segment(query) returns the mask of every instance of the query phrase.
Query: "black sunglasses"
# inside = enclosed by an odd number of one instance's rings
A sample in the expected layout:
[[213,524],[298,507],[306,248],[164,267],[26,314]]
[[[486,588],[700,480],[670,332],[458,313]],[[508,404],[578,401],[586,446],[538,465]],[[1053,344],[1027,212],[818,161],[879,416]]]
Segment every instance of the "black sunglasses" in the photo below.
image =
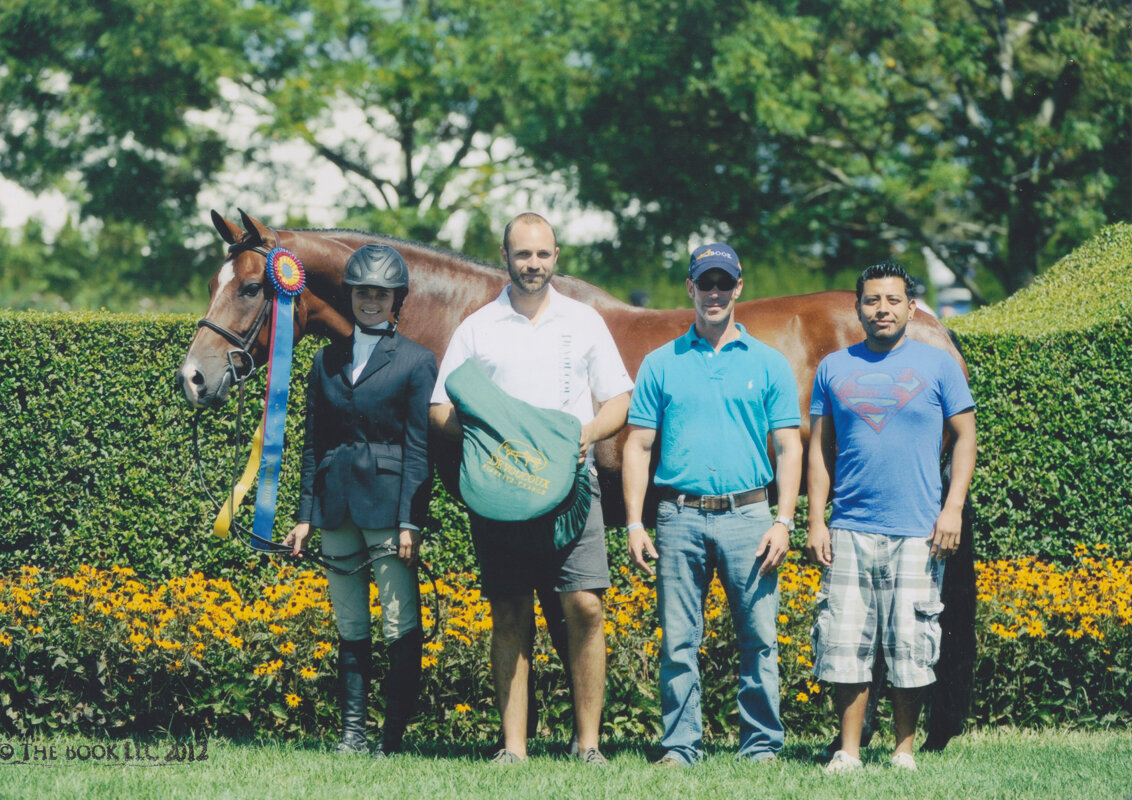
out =
[[702,291],[710,291],[717,288],[721,291],[731,291],[737,286],[737,280],[728,275],[724,275],[713,279],[706,276],[702,276],[694,281],[695,285]]

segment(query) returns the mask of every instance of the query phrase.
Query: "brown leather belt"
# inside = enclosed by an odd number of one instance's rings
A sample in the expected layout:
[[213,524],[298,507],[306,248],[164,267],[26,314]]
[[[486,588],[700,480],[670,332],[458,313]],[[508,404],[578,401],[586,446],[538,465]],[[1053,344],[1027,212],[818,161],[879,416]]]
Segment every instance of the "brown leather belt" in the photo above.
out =
[[692,507],[705,511],[728,511],[744,505],[765,501],[767,497],[765,488],[753,489],[731,495],[709,496],[701,496],[683,493],[670,488],[661,488],[660,493],[661,500],[671,500],[680,505]]

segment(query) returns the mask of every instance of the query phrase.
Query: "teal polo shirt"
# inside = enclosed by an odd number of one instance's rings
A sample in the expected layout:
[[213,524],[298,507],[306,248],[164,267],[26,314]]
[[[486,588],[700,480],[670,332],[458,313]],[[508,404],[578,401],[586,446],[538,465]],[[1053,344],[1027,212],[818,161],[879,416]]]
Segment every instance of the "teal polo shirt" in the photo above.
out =
[[775,478],[766,446],[770,430],[800,426],[797,385],[790,364],[780,352],[750,336],[742,325],[737,324],[741,336],[715,352],[708,342],[696,334],[694,326],[683,336],[648,354],[638,371],[627,422],[658,431],[660,458],[655,478],[656,485],[695,495],[723,495],[766,486]]

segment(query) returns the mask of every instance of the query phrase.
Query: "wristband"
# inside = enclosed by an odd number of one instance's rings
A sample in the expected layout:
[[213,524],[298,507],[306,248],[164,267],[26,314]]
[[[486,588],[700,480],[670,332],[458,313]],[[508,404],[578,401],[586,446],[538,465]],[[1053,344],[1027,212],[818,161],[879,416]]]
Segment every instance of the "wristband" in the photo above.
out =
[[644,527],[642,523],[638,522],[627,524],[626,528],[626,532],[630,532],[637,529],[643,529]]

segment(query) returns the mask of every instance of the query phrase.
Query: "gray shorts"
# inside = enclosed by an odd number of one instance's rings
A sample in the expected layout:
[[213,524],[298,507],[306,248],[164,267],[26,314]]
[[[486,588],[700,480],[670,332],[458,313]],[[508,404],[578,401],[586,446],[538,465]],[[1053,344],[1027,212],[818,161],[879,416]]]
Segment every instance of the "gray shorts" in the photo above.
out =
[[817,617],[812,629],[815,678],[836,683],[857,684],[871,682],[878,642],[887,663],[892,684],[898,688],[915,688],[935,682],[933,667],[938,660],[941,635],[939,616],[943,608],[940,596],[945,562],[930,557],[930,544],[924,537],[904,537],[854,532],[837,528],[830,530],[833,562],[823,573],[821,588],[817,596]]
[[480,565],[482,594],[488,598],[524,595],[536,589],[542,590],[551,589],[560,593],[586,590],[602,592],[611,585],[605,542],[605,529],[601,506],[601,495],[596,475],[591,474],[591,505],[583,531],[574,542],[558,551],[545,547],[526,548],[512,538],[501,539],[493,528],[492,521],[472,516],[471,531],[476,554]]

